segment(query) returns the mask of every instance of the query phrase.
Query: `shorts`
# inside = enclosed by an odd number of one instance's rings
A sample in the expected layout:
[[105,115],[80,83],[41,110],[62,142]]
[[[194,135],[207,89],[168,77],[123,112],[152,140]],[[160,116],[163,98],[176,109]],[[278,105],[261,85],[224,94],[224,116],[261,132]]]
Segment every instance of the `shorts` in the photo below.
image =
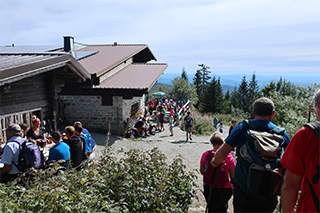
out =
[[173,129],[173,125],[170,125],[169,130],[172,131]]
[[186,132],[192,132],[192,127],[186,127]]

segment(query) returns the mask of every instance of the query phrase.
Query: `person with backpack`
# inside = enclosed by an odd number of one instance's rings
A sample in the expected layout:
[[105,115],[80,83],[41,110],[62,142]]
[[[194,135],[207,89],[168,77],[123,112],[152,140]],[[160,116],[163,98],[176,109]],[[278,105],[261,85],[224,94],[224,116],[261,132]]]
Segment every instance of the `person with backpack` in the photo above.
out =
[[281,162],[287,170],[285,176],[281,194],[282,208],[283,212],[293,212],[299,194],[300,186],[301,188],[301,192],[296,212],[320,212],[319,208],[320,184],[320,141],[319,137],[320,133],[320,88],[314,94],[315,111],[316,117],[318,121],[307,124],[303,127],[293,136],[292,140],[285,151],[281,160]]
[[210,142],[214,148],[211,150],[209,150],[203,153],[200,162],[200,172],[203,176],[204,188],[204,194],[207,204],[208,212],[227,212],[228,206],[228,202],[232,195],[232,185],[231,181],[234,177],[234,168],[236,164],[231,152],[217,169],[214,175],[214,168],[210,163],[216,152],[220,146],[224,143],[224,139],[222,134],[218,132],[214,132],[210,138]]
[[234,212],[273,212],[277,204],[277,193],[282,180],[282,168],[280,163],[280,158],[284,150],[291,140],[284,129],[276,126],[271,121],[275,114],[274,107],[274,103],[268,98],[263,97],[256,100],[253,104],[253,115],[255,119],[250,121],[246,120],[240,123],[234,128],[226,139],[224,144],[219,148],[211,162],[214,167],[219,166],[230,152],[236,147],[237,161],[235,169],[234,188]]
[[192,140],[192,131],[194,127],[194,121],[192,116],[190,116],[190,110],[189,112],[188,110],[187,115],[184,119],[184,126],[186,133],[186,142],[188,142],[188,139]]
[[0,182],[2,183],[6,183],[11,181],[18,177],[20,171],[16,165],[18,165],[19,161],[20,147],[19,143],[23,143],[23,139],[21,137],[22,132],[21,127],[17,124],[10,124],[6,129],[7,142],[4,148],[3,155],[2,153],[1,161],[4,165],[0,173]]
[[86,159],[90,157],[94,150],[95,144],[96,143],[92,144],[92,139],[90,134],[87,129],[85,134],[84,130],[85,131],[81,123],[79,121],[74,123],[75,133],[75,135],[79,136],[83,141],[83,142],[85,145],[85,157]]

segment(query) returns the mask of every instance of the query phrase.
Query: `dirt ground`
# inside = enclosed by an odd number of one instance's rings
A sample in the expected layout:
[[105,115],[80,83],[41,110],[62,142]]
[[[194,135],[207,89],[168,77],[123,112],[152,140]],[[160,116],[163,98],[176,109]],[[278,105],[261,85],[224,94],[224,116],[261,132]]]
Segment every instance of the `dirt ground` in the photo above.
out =
[[[113,136],[109,136],[108,144],[116,151],[120,149],[127,151],[131,149],[138,149],[143,151],[150,150],[156,146],[162,153],[166,155],[169,163],[177,156],[180,155],[184,158],[184,163],[189,170],[195,170],[199,171],[200,163],[200,159],[203,152],[213,148],[209,141],[209,136],[193,136],[192,141],[186,142],[186,136],[184,132],[177,126],[173,128],[174,135],[170,136],[168,125],[165,125],[165,131],[161,132],[158,132],[154,135],[134,141],[119,137]],[[206,207],[206,203],[203,195],[201,191],[203,187],[202,186],[202,175],[197,171],[198,180],[197,178],[197,183],[199,187],[197,191],[198,199],[194,199],[190,207],[188,212],[192,213],[199,212],[204,212]],[[107,135],[92,133],[93,138],[95,139],[98,145],[95,152],[97,158],[102,155],[102,151],[106,143]],[[225,137],[227,136],[229,127],[224,125],[224,131],[223,133]],[[232,197],[229,202],[229,207],[228,212],[233,212],[232,207]]]

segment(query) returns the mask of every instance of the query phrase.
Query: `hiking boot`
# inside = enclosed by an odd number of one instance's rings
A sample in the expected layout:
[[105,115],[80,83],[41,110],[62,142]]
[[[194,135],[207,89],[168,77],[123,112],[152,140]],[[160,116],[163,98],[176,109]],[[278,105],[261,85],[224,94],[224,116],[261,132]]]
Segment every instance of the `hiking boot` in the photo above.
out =
[[192,140],[191,134],[189,137],[190,140]]

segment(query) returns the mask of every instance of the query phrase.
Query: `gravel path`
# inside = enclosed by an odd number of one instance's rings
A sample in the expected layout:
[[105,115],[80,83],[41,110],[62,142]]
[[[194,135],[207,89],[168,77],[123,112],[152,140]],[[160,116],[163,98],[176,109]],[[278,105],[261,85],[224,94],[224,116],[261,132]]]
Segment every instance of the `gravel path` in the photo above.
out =
[[[199,172],[200,163],[200,159],[203,152],[207,150],[212,149],[212,145],[209,142],[209,136],[192,136],[193,141],[185,142],[186,137],[185,133],[177,126],[173,128],[174,136],[170,136],[168,125],[166,123],[165,127],[165,131],[156,133],[155,135],[150,136],[146,138],[142,138],[137,141],[127,140],[129,139],[114,136],[110,136],[109,141],[109,145],[116,151],[120,149],[127,151],[131,149],[137,149],[145,151],[156,147],[166,156],[170,164],[174,158],[179,155],[183,156],[183,161],[187,168],[191,170],[195,169]],[[199,190],[197,190],[198,200],[194,199],[189,209],[189,212],[205,212],[205,199],[200,190],[202,190],[202,175],[198,172],[198,176],[197,183],[199,187]],[[102,151],[104,147],[107,136],[102,134],[92,133],[92,137],[96,140],[98,146],[97,147],[95,152],[97,158],[102,155]],[[227,136],[229,127],[224,125],[224,136]],[[230,198],[229,205],[229,212],[232,212],[232,203]]]

